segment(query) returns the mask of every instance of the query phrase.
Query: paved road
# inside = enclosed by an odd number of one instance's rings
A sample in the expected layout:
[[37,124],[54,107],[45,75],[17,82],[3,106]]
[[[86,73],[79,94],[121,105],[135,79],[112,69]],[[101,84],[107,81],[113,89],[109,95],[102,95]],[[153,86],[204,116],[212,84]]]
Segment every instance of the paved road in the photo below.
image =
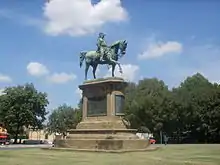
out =
[[16,144],[18,145],[14,144],[10,144],[12,145],[8,145],[0,146],[0,150],[11,150],[20,149],[35,148],[45,148],[50,147],[53,145],[45,144],[40,144],[34,145],[30,145]]

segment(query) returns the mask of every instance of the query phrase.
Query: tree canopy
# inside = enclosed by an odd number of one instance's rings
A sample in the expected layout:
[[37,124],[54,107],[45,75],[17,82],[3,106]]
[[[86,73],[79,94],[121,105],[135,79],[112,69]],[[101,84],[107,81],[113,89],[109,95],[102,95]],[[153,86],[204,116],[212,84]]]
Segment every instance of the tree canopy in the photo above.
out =
[[49,117],[49,121],[47,126],[50,133],[59,133],[65,135],[67,132],[67,130],[76,128],[76,125],[80,122],[81,118],[81,114],[82,116],[80,109],[75,109],[70,106],[69,106],[65,104],[61,105],[57,108],[53,110],[53,111]]
[[[188,77],[177,87],[170,89],[168,87],[163,81],[155,78],[145,78],[136,83],[130,82],[125,92],[126,97],[125,108],[125,117],[130,123],[130,127],[137,129],[142,132],[152,132],[158,139],[161,132],[169,137],[169,141],[175,143],[193,143],[198,142],[202,143],[215,142],[220,142],[220,85],[216,83],[212,83],[202,75],[198,73],[189,77]],[[37,91],[33,84],[26,84],[12,87],[6,88],[3,95],[0,96],[0,123],[4,124],[10,133],[17,135],[23,131],[23,127],[33,126],[31,127],[41,128],[47,114],[46,107],[48,105],[47,94]],[[52,112],[49,117],[49,121],[47,125],[49,132],[56,132],[65,135],[68,129],[76,128],[76,125],[81,121],[82,115],[82,99],[79,100],[78,108],[73,108],[65,104],[61,105],[54,110]]]
[[18,134],[22,133],[24,129],[24,127],[28,127],[31,126],[35,128],[42,128],[42,125],[46,118],[47,117],[45,117],[47,113],[46,108],[49,103],[47,99],[47,94],[45,93],[40,92],[36,90],[33,84],[26,84],[24,85],[20,85],[12,87],[9,87],[4,90],[4,94],[0,96],[0,118],[1,122],[5,125],[9,133],[15,135],[15,141],[17,140]]
[[146,127],[158,137],[160,131],[165,132],[170,137],[172,142],[215,142],[220,141],[220,85],[209,82],[205,77],[198,73],[183,81],[180,86],[169,90],[163,81],[154,78],[152,79],[146,79],[140,80],[137,84],[131,83],[128,86],[126,92],[126,118],[131,122],[131,127],[135,128]]

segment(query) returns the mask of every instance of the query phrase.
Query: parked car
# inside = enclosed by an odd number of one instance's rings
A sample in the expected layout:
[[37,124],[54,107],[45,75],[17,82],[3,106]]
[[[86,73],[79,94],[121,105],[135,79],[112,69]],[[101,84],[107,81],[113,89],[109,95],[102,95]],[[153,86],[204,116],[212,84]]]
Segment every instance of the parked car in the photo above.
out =
[[28,144],[33,145],[40,144],[44,144],[44,141],[42,140],[37,140],[27,139],[23,141],[23,144]]
[[150,143],[151,144],[155,144],[156,142],[157,141],[153,138],[151,138],[149,139]]
[[6,133],[0,133],[0,144],[3,145],[9,145],[10,139],[9,140],[9,135]]

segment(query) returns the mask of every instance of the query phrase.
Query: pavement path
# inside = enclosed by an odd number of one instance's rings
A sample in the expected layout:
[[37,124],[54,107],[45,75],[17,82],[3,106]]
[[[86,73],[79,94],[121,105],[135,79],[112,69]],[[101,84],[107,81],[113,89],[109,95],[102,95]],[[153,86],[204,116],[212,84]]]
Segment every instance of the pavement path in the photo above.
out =
[[17,144],[11,144],[9,145],[2,145],[0,146],[0,150],[13,150],[18,149],[33,148],[47,148],[53,146],[49,144],[41,144],[31,145]]

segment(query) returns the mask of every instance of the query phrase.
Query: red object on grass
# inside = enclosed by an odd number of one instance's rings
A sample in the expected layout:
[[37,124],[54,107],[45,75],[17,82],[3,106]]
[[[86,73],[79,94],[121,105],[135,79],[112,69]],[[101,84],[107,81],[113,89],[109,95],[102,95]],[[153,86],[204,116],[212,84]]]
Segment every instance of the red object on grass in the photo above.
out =
[[152,138],[149,139],[150,143],[151,144],[155,144],[156,142],[156,140]]

